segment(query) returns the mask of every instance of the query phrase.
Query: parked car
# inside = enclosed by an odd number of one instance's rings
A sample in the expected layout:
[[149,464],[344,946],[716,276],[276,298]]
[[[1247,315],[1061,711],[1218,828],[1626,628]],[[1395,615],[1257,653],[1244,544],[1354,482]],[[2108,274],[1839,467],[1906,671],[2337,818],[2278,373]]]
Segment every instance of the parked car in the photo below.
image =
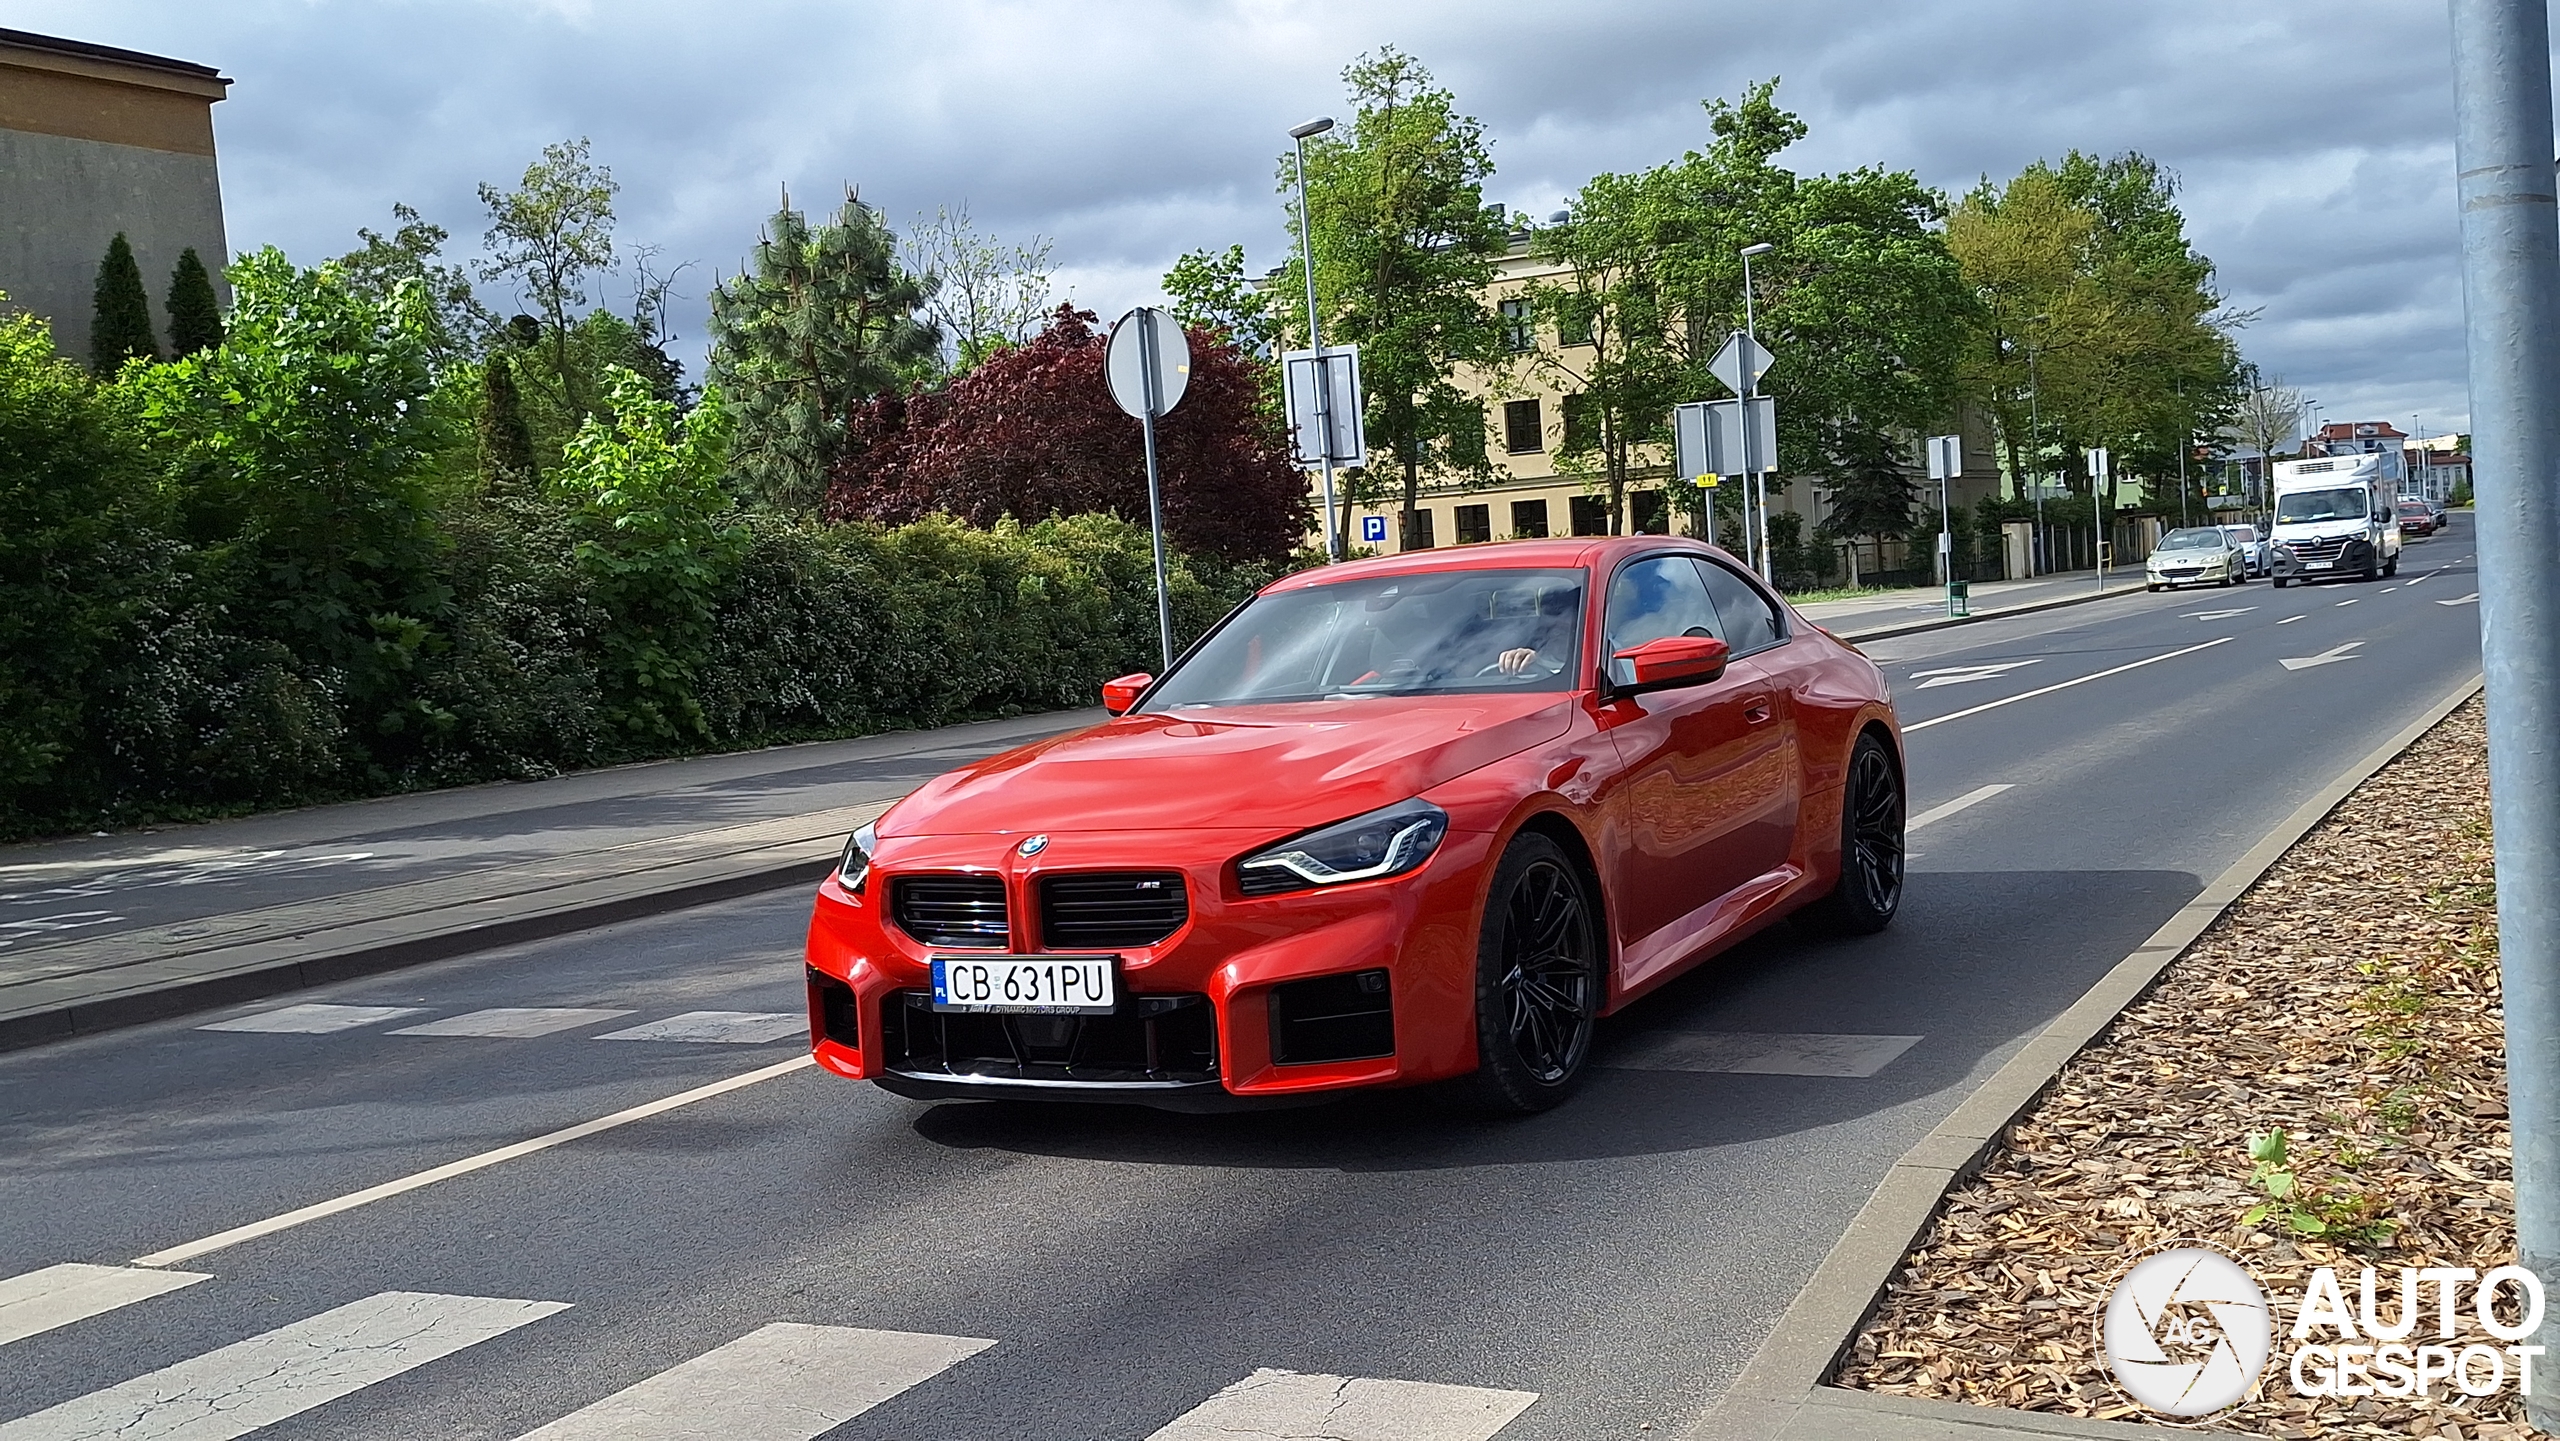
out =
[[2254,524],[2227,524],[2220,527],[2242,552],[2250,576],[2262,576],[2270,572],[2272,565],[2272,543],[2264,538]]
[[2167,533],[2146,562],[2146,588],[2155,591],[2187,584],[2212,583],[2227,586],[2245,582],[2250,572],[2245,555],[2223,526],[2181,528]]
[[2439,520],[2434,510],[2424,499],[2403,499],[2396,504],[2397,525],[2403,537],[2432,535],[2439,527]]
[[1630,536],[1505,542],[1340,564],[1279,579],[1189,648],[1164,676],[1130,675],[1103,686],[1107,722],[979,761],[933,780],[856,833],[819,891],[805,949],[815,1058],[822,1068],[912,1097],[1099,1100],[1205,1110],[1464,1077],[1492,1109],[1531,1112],[1561,1102],[1589,1066],[1596,1022],[1786,914],[1830,933],[1872,933],[1892,921],[1903,891],[1905,790],[1898,724],[1882,672],[1861,653],[1805,621],[1738,562],[1696,540]]

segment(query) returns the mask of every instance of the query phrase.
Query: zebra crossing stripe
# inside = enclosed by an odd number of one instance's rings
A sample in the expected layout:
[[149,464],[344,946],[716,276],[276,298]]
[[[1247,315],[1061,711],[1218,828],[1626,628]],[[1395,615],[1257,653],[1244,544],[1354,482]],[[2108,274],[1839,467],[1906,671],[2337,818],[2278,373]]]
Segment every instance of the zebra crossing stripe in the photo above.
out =
[[1147,1441],[1284,1441],[1319,1436],[1331,1441],[1488,1441],[1539,1399],[1536,1393],[1415,1382],[1350,1378],[1261,1368],[1152,1434]]
[[658,1374],[527,1434],[521,1441],[764,1441],[810,1441],[829,1430],[995,1344],[985,1339],[776,1322]]
[[0,1281],[0,1346],[210,1279],[205,1274],[71,1263],[48,1267]]
[[407,1036],[500,1038],[533,1038],[580,1026],[618,1019],[633,1013],[630,1009],[497,1007],[396,1029],[387,1034]]
[[562,1310],[566,1303],[386,1291],[0,1425],[2,1441],[229,1441]]

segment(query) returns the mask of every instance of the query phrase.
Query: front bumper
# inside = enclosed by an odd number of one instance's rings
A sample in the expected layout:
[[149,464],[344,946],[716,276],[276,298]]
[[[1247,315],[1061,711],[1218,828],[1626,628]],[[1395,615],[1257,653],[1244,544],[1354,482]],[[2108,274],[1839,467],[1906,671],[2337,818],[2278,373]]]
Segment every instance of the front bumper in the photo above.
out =
[[[821,886],[806,943],[814,1056],[825,1069],[917,1098],[1014,1098],[1121,1102],[1195,1111],[1287,1102],[1352,1088],[1417,1084],[1473,1070],[1475,934],[1493,836],[1452,831],[1422,868],[1398,878],[1257,898],[1237,892],[1230,861],[1273,838],[1260,832],[1058,834],[1035,860],[1016,855],[1013,836],[921,837],[886,841],[860,896],[831,878]],[[1039,883],[1046,875],[1178,871],[1187,890],[1188,918],[1156,944],[1121,948],[1121,1001],[1114,1015],[1083,1018],[935,1013],[930,1006],[930,958],[966,952],[921,944],[884,913],[899,875],[963,873],[1002,879],[1009,918],[1008,952],[1093,952],[1095,946],[1046,946],[1039,917]]]
[[2290,580],[2319,580],[2344,575],[2362,575],[2367,569],[2379,569],[2380,557],[2372,540],[2359,536],[2350,538],[2333,551],[2323,544],[2312,547],[2308,556],[2286,547],[2279,546],[2274,553],[2272,575]]

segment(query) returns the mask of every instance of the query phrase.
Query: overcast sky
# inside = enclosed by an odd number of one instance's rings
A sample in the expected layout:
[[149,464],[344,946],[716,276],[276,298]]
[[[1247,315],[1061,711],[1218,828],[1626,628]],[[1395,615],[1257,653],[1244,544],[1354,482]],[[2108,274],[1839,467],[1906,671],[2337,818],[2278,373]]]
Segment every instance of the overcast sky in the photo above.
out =
[[211,63],[237,82],[215,115],[232,248],[275,243],[306,264],[343,251],[406,200],[475,251],[485,224],[475,183],[511,183],[546,141],[585,135],[621,184],[619,236],[698,263],[679,283],[681,347],[698,374],[703,293],[713,272],[734,272],[781,192],[826,209],[848,181],[897,221],[961,202],[998,238],[1054,237],[1061,289],[1106,317],[1156,296],[1157,276],[1185,249],[1243,243],[1255,269],[1277,262],[1286,241],[1272,176],[1290,124],[1344,108],[1339,73],[1360,52],[1391,43],[1420,57],[1487,126],[1498,171],[1488,198],[1543,217],[1593,173],[1654,165],[1706,141],[1701,101],[1773,74],[1813,132],[1785,161],[1805,173],[1881,162],[1953,193],[2066,151],[2145,151],[2179,175],[2191,235],[2236,307],[2258,315],[2239,335],[2246,355],[2322,402],[2323,416],[2459,429],[2465,416],[2446,14],[2435,0],[1790,0],[1546,0],[1050,0],[719,0],[0,0],[0,24]]

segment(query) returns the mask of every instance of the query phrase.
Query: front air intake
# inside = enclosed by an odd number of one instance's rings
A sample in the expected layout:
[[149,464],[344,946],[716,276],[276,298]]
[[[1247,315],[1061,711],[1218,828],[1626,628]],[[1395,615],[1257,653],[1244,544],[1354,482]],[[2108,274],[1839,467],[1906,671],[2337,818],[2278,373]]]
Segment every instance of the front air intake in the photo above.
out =
[[1052,950],[1140,948],[1155,945],[1175,933],[1188,919],[1187,895],[1180,873],[1053,873],[1039,882],[1043,941]]
[[1379,1058],[1394,1055],[1395,1045],[1388,971],[1368,970],[1287,983],[1273,987],[1269,1008],[1274,1062],[1294,1064]]
[[1003,949],[1008,943],[1008,916],[1003,878],[991,875],[948,874],[899,876],[891,881],[891,915],[899,928],[926,946],[968,949]]

